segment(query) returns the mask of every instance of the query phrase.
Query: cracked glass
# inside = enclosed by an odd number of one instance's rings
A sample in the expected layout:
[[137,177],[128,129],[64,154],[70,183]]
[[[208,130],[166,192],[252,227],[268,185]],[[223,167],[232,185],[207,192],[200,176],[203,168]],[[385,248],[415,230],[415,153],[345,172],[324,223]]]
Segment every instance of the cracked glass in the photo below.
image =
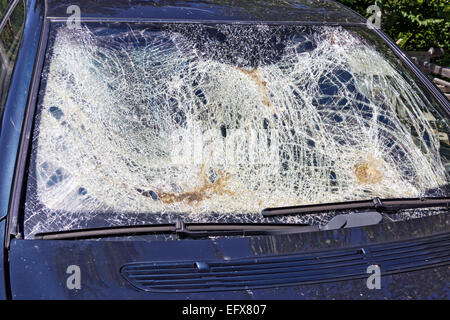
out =
[[64,24],[53,23],[51,28],[36,112],[27,185],[24,219],[25,236],[30,237],[35,233],[83,228],[172,222],[181,215],[187,222],[285,222],[298,223],[327,221],[331,214],[301,217],[297,216],[263,219],[260,213],[263,208],[381,198],[405,198],[447,195],[450,147],[448,121],[445,114],[387,47],[370,30],[356,27],[320,26],[165,24],[144,25],[126,24],[87,24],[78,29],[70,29]]

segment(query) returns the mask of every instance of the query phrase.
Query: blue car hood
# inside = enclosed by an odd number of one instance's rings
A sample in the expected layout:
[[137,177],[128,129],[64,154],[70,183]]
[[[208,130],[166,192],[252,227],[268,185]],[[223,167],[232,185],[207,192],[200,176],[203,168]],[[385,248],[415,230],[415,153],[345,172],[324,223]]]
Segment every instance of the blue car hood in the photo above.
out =
[[[188,240],[146,241],[129,239],[124,241],[94,240],[12,240],[10,250],[10,280],[13,299],[301,299],[408,298],[448,297],[450,273],[450,226],[447,213],[434,216],[395,223],[387,223],[368,227],[286,235]],[[376,264],[381,268],[381,290],[368,289],[366,267]],[[67,285],[71,278],[70,265],[79,268],[80,287],[74,289]]]

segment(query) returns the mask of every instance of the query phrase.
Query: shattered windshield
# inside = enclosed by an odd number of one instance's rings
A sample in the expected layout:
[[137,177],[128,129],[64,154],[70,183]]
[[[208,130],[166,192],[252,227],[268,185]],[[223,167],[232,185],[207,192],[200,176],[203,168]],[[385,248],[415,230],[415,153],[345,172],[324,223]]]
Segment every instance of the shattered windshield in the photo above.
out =
[[[238,221],[259,222],[261,209],[272,207],[369,199],[374,197],[393,198],[445,195],[444,187],[448,184],[449,129],[447,120],[433,99],[426,95],[391,52],[369,30],[348,27],[312,26],[169,24],[141,25],[117,24],[87,24],[78,29],[68,29],[65,24],[52,24],[42,78],[35,121],[26,197],[24,223],[26,235],[43,232],[91,227],[148,223],[166,223],[174,217],[183,216],[194,222],[210,222],[239,217]],[[284,217],[291,222],[302,222],[303,217]]]

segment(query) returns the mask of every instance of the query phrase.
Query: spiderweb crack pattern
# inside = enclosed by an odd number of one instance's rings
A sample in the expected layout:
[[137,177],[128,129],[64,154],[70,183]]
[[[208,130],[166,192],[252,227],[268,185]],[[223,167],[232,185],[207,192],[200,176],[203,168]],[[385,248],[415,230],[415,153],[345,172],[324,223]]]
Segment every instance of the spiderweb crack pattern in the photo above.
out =
[[[340,27],[310,27],[222,25],[213,27],[201,25],[167,25],[160,28],[113,29],[104,33],[85,27],[79,30],[58,27],[44,77],[45,87],[38,109],[37,125],[34,133],[32,158],[35,168],[35,180],[29,179],[25,220],[31,234],[47,230],[48,225],[57,223],[60,229],[70,229],[94,217],[96,212],[113,212],[124,215],[129,222],[138,221],[140,213],[185,213],[194,221],[202,221],[213,212],[221,214],[247,214],[249,221],[266,207],[365,199],[422,196],[428,189],[447,184],[447,177],[439,153],[440,140],[425,116],[430,107],[413,82],[356,33]],[[291,217],[291,222],[300,222],[302,217]]]

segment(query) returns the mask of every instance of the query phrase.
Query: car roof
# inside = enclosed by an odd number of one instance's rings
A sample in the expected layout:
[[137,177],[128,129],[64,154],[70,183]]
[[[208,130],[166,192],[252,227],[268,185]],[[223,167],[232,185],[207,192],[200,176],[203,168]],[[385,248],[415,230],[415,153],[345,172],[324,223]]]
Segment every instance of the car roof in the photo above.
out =
[[363,18],[348,8],[333,0],[218,0],[130,0],[126,1],[122,0],[47,0],[47,16],[56,19],[66,19],[71,14],[67,13],[68,6],[75,5],[80,7],[81,18],[85,20],[146,21],[150,20],[163,21],[204,21],[209,22],[220,21],[240,23],[253,23],[258,22],[320,24],[361,24],[365,22]]

